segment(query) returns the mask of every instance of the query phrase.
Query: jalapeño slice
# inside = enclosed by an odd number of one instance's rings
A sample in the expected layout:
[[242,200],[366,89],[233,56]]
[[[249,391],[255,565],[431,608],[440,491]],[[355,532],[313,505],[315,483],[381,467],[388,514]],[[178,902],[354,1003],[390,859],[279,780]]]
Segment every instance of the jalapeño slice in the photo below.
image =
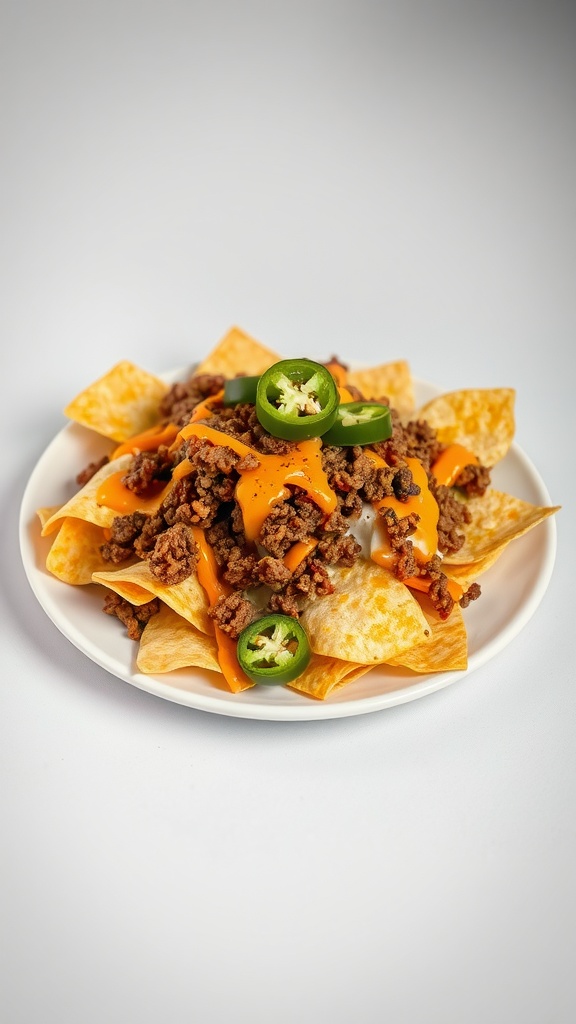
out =
[[225,381],[224,389],[223,404],[227,406],[243,403],[247,403],[254,404],[256,400],[256,394],[259,376],[240,376]]
[[240,633],[237,644],[237,659],[244,673],[255,683],[282,685],[295,679],[302,673],[310,661],[311,651],[306,633],[298,621],[290,616],[279,614],[269,614],[251,623]]
[[334,423],[339,399],[337,387],[333,376],[325,366],[307,359],[290,359],[277,362],[262,374],[258,382],[256,400],[256,414],[261,425],[272,435],[287,440],[305,440],[323,435]]
[[379,403],[357,401],[359,402],[344,403],[339,406],[334,424],[323,436],[324,445],[346,446],[363,445],[385,440],[392,436],[393,429],[390,410],[387,405]]

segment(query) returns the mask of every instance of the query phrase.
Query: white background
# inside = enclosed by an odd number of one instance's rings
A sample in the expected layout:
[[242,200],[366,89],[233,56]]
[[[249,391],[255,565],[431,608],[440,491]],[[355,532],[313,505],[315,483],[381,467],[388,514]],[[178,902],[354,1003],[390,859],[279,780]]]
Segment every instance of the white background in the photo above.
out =
[[[0,37],[2,330],[1,623],[2,1017],[8,1024],[126,1022],[392,1022],[560,1024],[574,1020],[575,764],[573,467],[575,303],[576,13],[568,0],[239,3],[3,0]],[[445,387],[510,386],[517,388],[517,440],[540,470],[559,512],[557,562],[549,589],[532,622],[498,657],[462,682],[418,701],[357,718],[310,723],[253,722],[187,709],[132,688],[86,660],[53,626],[32,596],[19,559],[16,524],[22,492],[36,459],[65,421],[61,411],[71,397],[123,357],[156,372],[198,359],[235,323],[281,353],[380,361],[406,357],[416,375]]]

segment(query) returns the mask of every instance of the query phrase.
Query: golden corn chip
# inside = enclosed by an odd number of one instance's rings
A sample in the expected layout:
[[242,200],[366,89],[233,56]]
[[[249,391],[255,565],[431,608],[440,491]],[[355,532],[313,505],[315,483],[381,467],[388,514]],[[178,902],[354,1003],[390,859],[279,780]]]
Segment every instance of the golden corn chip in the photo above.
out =
[[159,403],[169,388],[163,381],[127,360],[122,360],[103,376],[85,389],[65,408],[64,413],[69,418],[117,442],[122,442],[154,425],[159,419]]
[[453,580],[461,585],[465,592],[473,581],[474,582],[495,563],[507,546],[508,541],[498,546],[494,547],[490,552],[473,562],[463,563],[460,564],[443,562],[442,568],[448,578]]
[[234,377],[240,374],[257,376],[262,373],[281,358],[278,354],[264,346],[237,327],[232,327],[207,357],[198,364],[194,371],[195,374],[221,374],[226,378]]
[[396,409],[401,416],[409,415],[414,409],[414,389],[412,376],[409,365],[406,361],[400,360],[367,369],[352,370],[348,371],[347,378],[348,382],[359,389],[366,399],[381,399],[385,397],[389,400],[390,405]]
[[303,673],[288,685],[300,693],[320,700],[325,699],[336,686],[347,683],[370,669],[365,665],[356,665],[351,662],[334,658],[330,658],[317,654],[313,654],[309,664]]
[[[42,529],[42,537],[52,533],[61,523],[67,517],[77,518],[101,527],[110,527],[118,513],[109,507],[97,504],[96,497],[100,486],[103,481],[116,472],[125,471],[131,462],[132,456],[127,454],[102,466],[94,475],[83,488],[44,521]],[[41,520],[44,514],[42,510],[38,510]]]
[[482,465],[491,467],[503,458],[512,443],[515,429],[514,409],[515,391],[509,388],[466,389],[445,394],[434,398],[419,409],[418,417],[425,420],[435,429],[442,444],[460,443],[475,454]]
[[195,667],[221,672],[217,657],[217,646],[213,637],[201,632],[194,626],[166,605],[162,604],[158,613],[152,616],[144,628],[140,641],[137,657],[137,668],[145,674],[166,673],[178,668]]
[[392,659],[388,663],[395,666],[407,668],[418,673],[426,673],[460,670],[466,669],[468,660],[467,651],[468,643],[463,614],[459,606],[455,605],[448,619],[442,620],[433,608],[429,600],[423,594],[420,602],[431,631],[431,639],[423,644],[418,644]]
[[104,531],[101,527],[80,519],[65,518],[52,544],[46,560],[46,569],[63,582],[74,585],[86,585],[92,582],[92,574],[109,566],[100,553],[100,547],[104,542]]
[[143,561],[114,571],[98,571],[93,574],[93,582],[104,585],[133,604],[141,605],[156,597],[161,599],[164,603],[203,633],[210,635],[213,631],[213,625],[208,613],[208,605],[204,590],[201,586],[195,572],[179,584],[168,585],[163,583],[152,574],[147,562]]
[[37,509],[36,512],[40,520],[41,527],[44,527],[47,522],[58,512],[61,507],[60,505],[54,505],[52,506],[44,506]]
[[[546,518],[559,510],[560,506],[546,507],[536,506],[516,497],[490,488],[484,496],[469,499],[466,503],[473,520],[462,528],[466,539],[460,550],[445,557],[443,563],[446,567],[459,564],[476,563],[496,554],[512,540],[521,536]],[[484,565],[484,569],[496,559],[492,557],[492,562]]]
[[427,640],[430,633],[429,626],[418,602],[406,587],[387,570],[373,562],[361,559],[351,567],[336,567],[331,576],[335,589],[333,593],[310,603],[305,607],[300,620],[307,632],[313,652],[329,657],[367,665],[388,661],[406,649]]

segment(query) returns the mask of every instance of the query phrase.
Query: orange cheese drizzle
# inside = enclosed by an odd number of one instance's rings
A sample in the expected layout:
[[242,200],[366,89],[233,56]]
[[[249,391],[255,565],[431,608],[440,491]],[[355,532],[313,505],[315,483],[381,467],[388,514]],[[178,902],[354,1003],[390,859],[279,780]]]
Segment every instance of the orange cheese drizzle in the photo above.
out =
[[[410,577],[402,580],[403,583],[410,588],[426,593],[428,593],[433,580],[421,577]],[[464,592],[463,588],[457,581],[447,578],[447,589],[454,601],[459,601]]]
[[195,422],[201,419],[207,418],[211,416],[214,410],[214,407],[221,404],[224,396],[224,389],[220,389],[222,390],[198,403],[195,407],[190,418],[190,422]]
[[344,386],[338,386],[339,397],[340,403],[349,403],[354,401],[354,398],[351,392]]
[[95,498],[98,505],[102,505],[115,511],[122,515],[127,515],[137,511],[149,514],[156,512],[172,486],[172,480],[167,483],[157,481],[148,488],[146,495],[137,494],[126,487],[122,481],[125,475],[125,471],[121,470],[105,478],[98,488]]
[[450,445],[441,453],[432,466],[431,470],[439,485],[451,486],[465,467],[468,465],[478,465],[480,460],[470,451],[460,444],[455,443]]
[[[439,512],[438,505],[428,486],[426,473],[421,463],[416,459],[406,459],[415,481],[420,486],[420,495],[408,499],[408,502],[400,502],[395,498],[384,498],[375,504],[375,508],[393,508],[399,516],[407,515],[411,511],[417,512],[421,517],[424,512],[423,527],[421,534],[422,547],[413,549],[415,558],[424,565],[436,552],[438,545],[438,526]],[[387,539],[385,528],[381,530],[383,544],[372,553],[372,557],[378,564],[390,569],[394,568],[396,557]],[[412,590],[418,590],[425,594],[430,590],[431,581],[421,577],[409,577],[401,582]],[[460,452],[454,454],[455,459],[466,458],[457,470],[456,475],[466,466],[479,461],[459,444],[450,446],[458,447]],[[454,601],[459,601],[465,590],[456,581],[448,579],[448,592]],[[375,466],[383,467],[387,465],[382,458],[367,448],[365,453]],[[421,557],[426,549],[429,553],[426,558]],[[416,528],[416,534],[411,536],[412,542],[418,533]],[[421,499],[421,503],[417,502],[416,498]],[[444,465],[448,466],[448,459]]]
[[344,388],[347,382],[347,369],[335,360],[331,360],[325,364],[325,365],[333,377],[339,387]]
[[[409,497],[406,501],[401,501],[393,496],[387,496],[374,503],[375,509],[390,508],[401,518],[415,512],[420,518],[415,531],[410,536],[413,546],[415,558],[422,563],[427,562],[436,553],[438,544],[438,535],[437,528],[439,516],[438,504],[428,486],[428,480],[426,472],[421,462],[417,458],[406,457],[405,460],[412,473],[414,481],[420,488],[420,493]],[[375,557],[379,552],[374,552],[372,556],[374,560],[380,561]]]
[[282,560],[285,566],[292,572],[296,569],[299,564],[315,549],[318,543],[318,538],[311,538],[306,541],[298,541],[294,543],[286,553]]
[[253,469],[239,470],[240,477],[236,487],[236,498],[242,511],[246,540],[255,541],[258,537],[263,524],[273,506],[290,495],[287,484],[304,489],[325,514],[329,515],[337,506],[336,494],[331,489],[321,463],[321,438],[315,438],[297,443],[287,454],[265,454],[258,452],[240,440],[215,429],[204,423],[190,423],[180,431],[179,437],[183,440],[193,436],[203,438],[215,444],[229,447],[242,456],[252,454],[260,464]]
[[[206,539],[204,531],[200,527],[192,526],[193,537],[198,547],[197,576],[210,605],[214,604],[220,596],[227,596],[232,592],[232,588],[224,581],[219,578],[217,564],[213,549]],[[218,652],[218,661],[223,674],[231,690],[235,693],[248,688],[254,685],[243,672],[238,662],[236,651],[236,642],[230,637],[215,623],[215,636]]]
[[124,454],[133,454],[140,451],[151,451],[156,450],[162,445],[171,445],[175,439],[179,431],[179,427],[172,423],[165,425],[157,425],[141,433],[130,438],[118,446],[110,457],[112,461]]

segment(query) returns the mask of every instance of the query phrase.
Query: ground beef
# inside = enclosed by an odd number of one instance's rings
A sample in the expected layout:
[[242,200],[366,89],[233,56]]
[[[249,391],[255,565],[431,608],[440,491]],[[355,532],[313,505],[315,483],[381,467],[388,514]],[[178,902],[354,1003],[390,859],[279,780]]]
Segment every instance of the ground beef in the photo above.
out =
[[395,473],[392,480],[392,487],[394,495],[398,501],[407,501],[410,497],[417,496],[420,492],[420,487],[414,481],[411,469],[407,466],[401,466]]
[[209,610],[209,614],[223,632],[233,639],[237,639],[242,630],[253,621],[257,614],[255,606],[237,591],[227,596],[221,596]]
[[282,558],[294,542],[308,540],[315,532],[322,520],[323,516],[321,510],[312,502],[304,497],[296,497],[279,502],[274,506],[264,522],[260,533],[259,540],[263,547],[275,558]]
[[257,570],[258,560],[256,556],[248,551],[245,546],[236,546],[231,548],[224,566],[222,574],[223,579],[235,588],[244,590],[254,585],[257,580]]
[[456,498],[448,487],[442,486],[435,486],[433,478],[430,484],[439,508],[438,533],[438,548],[442,554],[453,554],[461,548],[465,538],[458,530],[471,521],[471,515],[465,504]]
[[426,421],[416,420],[403,425],[396,410],[391,409],[393,432],[391,437],[385,441],[376,443],[373,447],[389,465],[396,465],[407,457],[413,457],[419,459],[427,470],[437,458],[441,448],[436,432]]
[[481,589],[478,583],[475,582],[470,585],[468,589],[460,599],[459,604],[461,608],[467,608],[470,602],[479,598],[481,594]]
[[254,571],[258,582],[268,586],[277,591],[282,589],[287,582],[292,579],[292,571],[285,566],[282,560],[269,556],[265,556],[258,561]]
[[177,523],[158,535],[153,548],[148,558],[148,565],[153,575],[166,585],[176,585],[182,582],[190,576],[194,570],[197,562],[197,550],[191,529],[182,523]]
[[340,564],[348,567],[352,566],[360,555],[362,550],[361,546],[352,535],[331,534],[319,541],[315,553],[322,556],[323,561],[328,564]]
[[198,403],[216,394],[224,387],[225,379],[222,375],[203,374],[191,376],[186,382],[180,382],[173,384],[160,403],[159,412],[165,422],[171,422],[181,427],[188,423],[192,412]]
[[146,515],[140,512],[136,512],[129,515],[115,517],[109,531],[109,536],[106,542],[101,546],[100,550],[104,559],[118,565],[135,555],[135,542],[139,537],[147,519]]
[[295,595],[282,592],[272,594],[269,603],[269,607],[272,612],[278,612],[292,617],[298,619],[300,614],[299,604]]
[[170,480],[174,462],[174,456],[167,446],[161,445],[157,451],[142,451],[134,454],[127,472],[122,476],[122,483],[130,490],[139,495],[145,494],[156,481],[166,482]]
[[433,579],[428,592],[428,596],[433,606],[438,613],[440,618],[444,620],[448,618],[454,606],[454,601],[448,590],[448,579],[444,574],[440,573],[437,578]]
[[294,449],[296,442],[289,441],[274,437],[263,428],[257,418],[255,406],[249,403],[243,403],[237,405],[216,410],[209,420],[210,426],[224,433],[231,435],[257,451],[267,454],[284,454]]
[[158,612],[160,604],[156,598],[140,606],[135,606],[115,593],[108,593],[105,598],[103,609],[106,614],[116,617],[126,626],[128,637],[133,640],[139,640],[145,626],[152,616]]
[[483,496],[490,484],[490,473],[489,469],[481,465],[470,464],[464,468],[457,478],[454,485],[465,492],[468,497]]
[[326,569],[322,562],[314,558],[301,562],[294,572],[291,580],[283,590],[288,595],[301,595],[311,598],[324,596],[334,592],[334,586]]
[[100,469],[110,461],[108,456],[103,456],[100,460],[89,464],[80,472],[76,475],[76,482],[80,487],[84,487]]
[[375,502],[394,493],[393,482],[396,470],[390,467],[376,467],[374,463],[364,452],[360,445],[349,448],[325,446],[322,450],[322,464],[330,486],[338,494],[340,513],[347,516],[359,514],[362,501]]
[[239,546],[238,538],[233,529],[233,522],[232,517],[227,517],[218,521],[205,530],[206,539],[212,548],[218,565],[221,566],[226,565],[231,555],[231,552]]
[[413,545],[409,538],[414,532],[420,519],[416,513],[411,513],[403,517],[398,517],[395,511],[387,506],[378,510],[378,514],[383,521],[387,531],[392,551],[396,554],[398,559],[395,568],[395,575],[402,580],[419,574],[418,565],[414,556]]

